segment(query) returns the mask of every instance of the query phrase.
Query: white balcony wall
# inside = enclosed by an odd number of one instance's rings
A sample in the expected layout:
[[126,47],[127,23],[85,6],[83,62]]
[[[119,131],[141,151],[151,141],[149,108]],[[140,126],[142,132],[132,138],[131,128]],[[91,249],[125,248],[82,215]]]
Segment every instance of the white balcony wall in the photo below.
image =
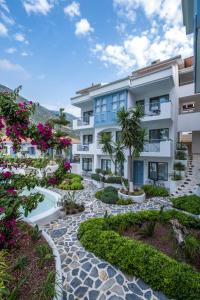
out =
[[72,151],[73,155],[78,154],[94,154],[94,143],[86,145],[78,144],[73,144],[72,147]]
[[145,145],[144,147],[144,151],[142,152],[140,156],[143,157],[171,157],[172,155],[172,142],[170,141],[163,141],[159,142],[151,143]]
[[151,112],[149,109],[149,106],[145,105],[145,115],[142,119],[143,122],[150,121],[155,121],[165,119],[171,119],[172,117],[172,103],[170,102],[165,102],[160,104],[160,112],[158,113]]
[[190,112],[192,113],[179,114],[178,117],[178,132],[185,132],[200,131],[200,112]]
[[90,116],[89,121],[90,122],[85,122],[82,118],[80,119],[73,120],[73,130],[77,130],[86,129],[93,128],[94,126],[94,116]]

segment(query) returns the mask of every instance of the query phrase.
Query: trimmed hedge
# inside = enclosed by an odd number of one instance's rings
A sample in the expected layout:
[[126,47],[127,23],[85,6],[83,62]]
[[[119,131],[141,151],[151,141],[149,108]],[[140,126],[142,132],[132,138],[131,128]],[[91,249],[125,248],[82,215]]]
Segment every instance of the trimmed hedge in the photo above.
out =
[[101,177],[98,173],[95,173],[91,174],[91,179],[92,179],[99,182],[101,181]]
[[142,188],[146,194],[147,197],[165,197],[169,196],[169,193],[167,189],[166,188],[152,185],[143,185]]
[[95,197],[105,203],[110,204],[116,204],[116,203],[118,200],[118,190],[115,188],[111,186],[110,186],[108,187],[107,187],[103,189],[96,192]]
[[[190,265],[176,261],[153,247],[138,240],[132,240],[126,237],[120,236],[117,231],[128,228],[129,226],[140,223],[145,220],[160,220],[161,216],[161,212],[157,211],[143,211],[136,213],[130,213],[111,217],[90,219],[80,224],[78,236],[82,244],[87,250],[92,252],[99,257],[118,267],[126,273],[142,279],[156,291],[161,291],[171,299],[184,300],[200,300],[200,273]],[[177,211],[172,210],[170,211],[162,212],[162,221],[167,222],[173,218],[177,218],[179,222],[188,227],[200,228],[200,221]]]
[[190,195],[186,196],[183,196],[171,199],[172,202],[174,207],[181,210],[186,211],[190,213],[199,215],[200,213],[200,197],[196,195]]

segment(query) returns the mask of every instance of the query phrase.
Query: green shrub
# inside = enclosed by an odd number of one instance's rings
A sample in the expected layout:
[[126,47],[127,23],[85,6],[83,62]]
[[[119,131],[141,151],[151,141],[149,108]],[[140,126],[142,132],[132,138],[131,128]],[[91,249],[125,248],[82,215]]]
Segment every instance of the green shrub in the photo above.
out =
[[73,190],[80,190],[84,188],[82,184],[83,183],[77,182],[75,182],[71,184],[70,189]]
[[100,174],[102,170],[100,168],[96,168],[95,170],[96,174]]
[[6,293],[7,289],[6,288],[6,284],[8,281],[8,267],[6,263],[6,255],[4,251],[0,251],[0,299],[3,299],[2,295]]
[[175,208],[180,209],[186,211],[190,213],[199,215],[200,213],[200,197],[196,195],[189,195],[187,196],[183,196],[175,198],[172,198],[171,200]]
[[174,172],[173,177],[172,175],[171,180],[176,181],[182,180],[182,178],[181,174],[178,174]]
[[103,181],[106,183],[121,184],[121,177],[117,176],[110,176]]
[[188,235],[185,239],[184,250],[186,257],[192,262],[196,260],[200,255],[200,242],[196,237],[192,235]]
[[152,185],[143,185],[142,188],[146,194],[147,197],[165,197],[169,196],[169,193],[167,189],[163,187],[160,187]]
[[92,174],[91,175],[91,179],[92,179],[99,182],[100,180],[101,182],[101,177],[98,173],[94,173]]
[[185,165],[184,165],[180,162],[178,162],[174,164],[174,170],[183,171],[185,170]]
[[83,180],[83,177],[77,174],[71,173],[66,173],[65,176],[65,178],[69,179],[80,178],[78,179]]
[[99,191],[97,191],[95,195],[97,199],[98,199],[105,203],[110,204],[116,204],[116,203],[118,199],[118,193],[117,189],[111,186],[110,186],[108,187],[107,187]]
[[[141,221],[154,221],[159,219],[159,211],[142,211],[137,213],[131,213],[103,218],[99,218],[91,219],[81,223],[78,232],[78,237],[85,248],[99,257],[118,267],[124,272],[141,279],[152,287],[155,291],[161,291],[171,299],[184,300],[198,300],[200,293],[200,273],[192,267],[184,263],[179,262],[169,257],[160,251],[149,245],[137,240],[132,240],[126,237],[122,237],[117,233],[121,228],[125,229],[132,225],[141,223]],[[200,221],[182,213],[172,210],[163,212],[163,217],[166,223],[172,218],[176,218],[185,226],[200,228]]]
[[128,205],[133,204],[133,201],[130,199],[120,199],[116,201],[116,204],[121,205]]
[[186,160],[186,155],[184,151],[182,150],[178,150],[176,153],[176,159],[179,160]]
[[76,177],[73,178],[69,181],[72,183],[76,182],[81,183],[81,179],[80,178],[76,176]]

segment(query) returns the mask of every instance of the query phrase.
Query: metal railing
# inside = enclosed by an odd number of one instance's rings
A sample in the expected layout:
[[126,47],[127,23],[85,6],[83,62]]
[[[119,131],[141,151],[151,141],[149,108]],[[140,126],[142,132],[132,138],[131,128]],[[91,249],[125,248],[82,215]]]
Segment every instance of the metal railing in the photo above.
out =
[[146,143],[144,146],[143,152],[160,152],[161,146],[160,148],[160,143],[162,142],[166,142],[171,141],[170,139],[162,140],[156,140],[156,139],[152,141],[149,141],[149,143]]
[[84,145],[78,144],[77,146],[77,150],[80,151],[89,151],[89,143],[88,145]]
[[82,126],[89,125],[91,121],[90,121],[92,116],[87,116],[85,117],[84,117],[77,119],[77,126]]

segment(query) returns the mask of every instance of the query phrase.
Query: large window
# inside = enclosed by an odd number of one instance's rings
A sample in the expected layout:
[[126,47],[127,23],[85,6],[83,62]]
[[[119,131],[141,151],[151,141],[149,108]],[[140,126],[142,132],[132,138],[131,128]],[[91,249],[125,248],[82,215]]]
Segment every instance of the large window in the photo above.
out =
[[105,112],[107,111],[107,100],[104,96],[104,98],[97,99],[95,105],[95,111],[96,113]]
[[169,95],[167,94],[168,95],[164,95],[156,97],[150,98],[149,109],[150,111],[155,112],[159,112],[160,110],[160,104],[166,102],[170,101],[169,100]]
[[169,128],[163,128],[161,129],[157,129],[149,130],[149,141],[153,143],[155,142],[164,141],[169,139]]
[[156,180],[154,181],[161,180],[168,181],[168,163],[162,162],[149,162],[149,175],[149,179]]
[[83,145],[87,145],[93,143],[93,135],[83,135]]
[[112,97],[112,110],[115,111],[120,110],[121,108],[126,106],[126,92],[119,92],[121,93],[114,94]]
[[101,169],[105,171],[111,171],[111,160],[109,159],[101,159]]
[[82,158],[82,170],[87,171],[92,171],[92,158]]

